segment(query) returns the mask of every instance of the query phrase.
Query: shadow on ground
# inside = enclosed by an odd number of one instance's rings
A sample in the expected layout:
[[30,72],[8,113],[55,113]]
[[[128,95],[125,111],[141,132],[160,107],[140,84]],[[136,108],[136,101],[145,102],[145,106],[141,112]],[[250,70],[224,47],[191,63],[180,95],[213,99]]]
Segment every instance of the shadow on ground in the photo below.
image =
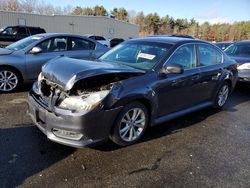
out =
[[74,152],[75,149],[56,144],[49,141],[46,138],[35,126],[29,125],[15,125],[15,128],[0,129],[0,188],[15,187],[21,184],[27,178],[31,176],[36,174],[46,168],[63,159],[69,155]]

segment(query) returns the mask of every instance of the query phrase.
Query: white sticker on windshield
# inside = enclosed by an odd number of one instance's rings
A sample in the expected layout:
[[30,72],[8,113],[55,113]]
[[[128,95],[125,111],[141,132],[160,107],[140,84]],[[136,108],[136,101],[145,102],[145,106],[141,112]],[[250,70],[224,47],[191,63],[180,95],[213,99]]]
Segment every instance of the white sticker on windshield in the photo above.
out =
[[150,60],[153,60],[155,57],[155,55],[151,54],[143,53],[139,53],[138,56],[138,58],[142,58]]

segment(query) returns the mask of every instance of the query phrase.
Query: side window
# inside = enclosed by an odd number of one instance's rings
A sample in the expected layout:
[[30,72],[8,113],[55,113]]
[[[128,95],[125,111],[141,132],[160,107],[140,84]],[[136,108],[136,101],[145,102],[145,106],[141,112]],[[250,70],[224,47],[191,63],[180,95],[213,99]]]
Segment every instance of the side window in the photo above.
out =
[[55,52],[66,51],[67,49],[67,38],[65,37],[58,37],[54,38],[48,39],[38,44],[37,47],[41,48],[43,53],[51,52]]
[[18,30],[18,35],[27,35],[26,28],[22,27],[21,26]]
[[172,55],[167,63],[172,64],[179,64],[183,66],[185,68],[183,69],[188,69],[195,68],[196,66],[196,58],[195,45],[193,44],[189,44],[181,47],[175,51],[173,55]]
[[198,45],[199,64],[201,66],[207,66],[221,63],[222,61],[222,55],[219,51],[214,48],[209,46],[210,45]]
[[95,49],[95,43],[94,43],[91,41],[80,38],[69,38],[69,50],[74,50],[72,51],[79,50],[91,50]]
[[105,41],[105,38],[101,36],[96,36],[95,38],[96,40]]

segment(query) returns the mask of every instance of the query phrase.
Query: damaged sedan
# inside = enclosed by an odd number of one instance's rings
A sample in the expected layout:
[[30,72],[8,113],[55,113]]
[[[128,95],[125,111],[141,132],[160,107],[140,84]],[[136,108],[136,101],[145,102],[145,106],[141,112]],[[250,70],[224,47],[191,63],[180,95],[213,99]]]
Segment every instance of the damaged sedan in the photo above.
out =
[[236,63],[225,55],[221,50],[208,42],[178,37],[149,37],[145,38],[129,40],[117,46],[106,53],[97,60],[93,61],[78,60],[65,57],[54,59],[44,65],[37,81],[28,95],[29,114],[36,125],[50,140],[62,144],[75,147],[83,147],[97,144],[109,139],[121,146],[131,145],[141,139],[147,128],[205,107],[212,106],[218,108],[222,108],[233,90],[237,80],[237,72]]

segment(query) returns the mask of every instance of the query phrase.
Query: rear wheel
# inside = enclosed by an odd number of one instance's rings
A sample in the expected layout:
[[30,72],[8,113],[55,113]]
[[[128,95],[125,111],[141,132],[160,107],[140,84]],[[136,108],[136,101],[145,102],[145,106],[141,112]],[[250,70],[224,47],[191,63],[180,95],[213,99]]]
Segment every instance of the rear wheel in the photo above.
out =
[[5,93],[12,92],[17,90],[21,83],[21,78],[18,72],[10,68],[0,68],[0,91],[1,93]]
[[137,142],[143,135],[147,127],[148,123],[148,112],[145,106],[142,104],[138,102],[134,102],[125,106],[123,110],[121,111],[116,120],[112,131],[110,137],[112,141],[121,146],[124,146],[133,144]]
[[226,81],[220,88],[217,94],[215,101],[214,107],[217,108],[222,108],[225,104],[228,98],[230,92],[230,88],[228,83]]

